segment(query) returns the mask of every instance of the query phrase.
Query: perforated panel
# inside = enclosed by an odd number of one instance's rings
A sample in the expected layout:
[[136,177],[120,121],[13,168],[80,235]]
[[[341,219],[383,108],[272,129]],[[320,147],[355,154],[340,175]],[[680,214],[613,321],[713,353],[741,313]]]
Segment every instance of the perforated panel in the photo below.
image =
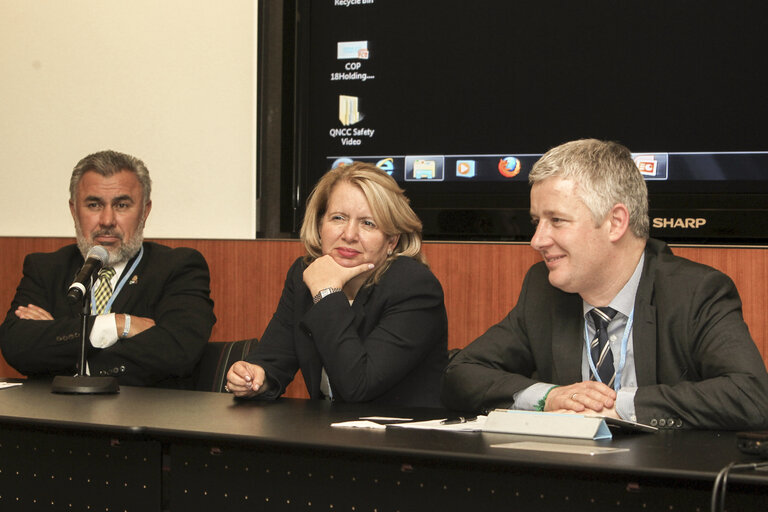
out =
[[0,510],[5,511],[65,511],[144,512],[161,509],[161,444],[155,441],[129,440],[112,437],[93,437],[60,433],[9,429],[3,428],[0,432]]

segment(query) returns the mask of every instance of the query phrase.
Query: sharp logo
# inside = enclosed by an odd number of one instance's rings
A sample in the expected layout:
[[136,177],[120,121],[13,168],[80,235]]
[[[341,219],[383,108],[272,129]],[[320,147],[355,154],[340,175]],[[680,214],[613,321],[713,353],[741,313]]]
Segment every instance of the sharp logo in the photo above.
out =
[[669,228],[692,229],[698,229],[706,224],[707,220],[704,218],[665,218],[657,217],[652,219],[652,228]]

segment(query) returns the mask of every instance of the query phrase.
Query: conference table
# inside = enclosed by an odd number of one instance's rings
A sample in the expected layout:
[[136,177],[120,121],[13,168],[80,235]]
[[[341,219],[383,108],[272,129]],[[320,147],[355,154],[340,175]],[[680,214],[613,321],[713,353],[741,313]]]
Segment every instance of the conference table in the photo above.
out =
[[[337,428],[330,424],[372,416],[421,420],[448,417],[448,411],[285,399],[270,402],[238,400],[227,394],[123,386],[117,395],[68,395],[51,393],[49,381],[22,381],[24,385],[0,390],[0,510],[179,511],[276,510],[389,511],[432,510],[628,510],[656,511],[709,510],[712,489],[717,473],[730,462],[758,462],[761,458],[739,452],[734,432],[663,430],[656,433],[616,433],[612,439],[598,441],[479,432],[452,432],[396,428],[376,429]],[[728,510],[768,510],[768,471],[743,470],[730,473],[725,503]],[[557,450],[533,451],[495,446],[534,441]],[[617,448],[623,451],[591,455],[567,452],[573,447]]]

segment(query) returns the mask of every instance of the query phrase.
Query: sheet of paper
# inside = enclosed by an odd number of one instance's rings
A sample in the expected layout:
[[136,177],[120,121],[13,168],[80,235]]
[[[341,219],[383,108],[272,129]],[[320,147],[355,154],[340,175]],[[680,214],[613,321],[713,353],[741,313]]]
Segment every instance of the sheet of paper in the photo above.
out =
[[414,420],[411,418],[389,417],[383,416],[368,416],[364,417],[360,417],[359,420],[367,420],[381,422],[409,422]]
[[486,420],[486,416],[480,416],[470,421],[451,423],[446,423],[446,418],[423,421],[407,423],[392,424],[387,427],[391,428],[427,429],[432,430],[453,431],[470,432],[481,431]]
[[382,430],[386,428],[386,425],[366,420],[354,420],[350,421],[331,423],[331,427],[338,428],[356,428],[373,429],[377,429]]
[[0,389],[11,388],[11,387],[22,386],[22,383],[18,382],[0,382]]
[[587,455],[591,456],[612,453],[625,452],[630,450],[627,448],[618,448],[574,445],[558,443],[530,442],[526,441],[524,442],[518,442],[498,444],[491,445],[492,448],[499,448],[525,450],[551,452],[574,454]]

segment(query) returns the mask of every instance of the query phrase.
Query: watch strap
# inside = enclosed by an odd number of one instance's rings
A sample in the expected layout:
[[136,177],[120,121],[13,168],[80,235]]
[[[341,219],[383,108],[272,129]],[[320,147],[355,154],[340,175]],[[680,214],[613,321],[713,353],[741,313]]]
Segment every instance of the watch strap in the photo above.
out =
[[343,290],[340,288],[329,287],[319,290],[317,294],[313,296],[313,303],[317,303],[325,297],[333,293],[341,292]]

